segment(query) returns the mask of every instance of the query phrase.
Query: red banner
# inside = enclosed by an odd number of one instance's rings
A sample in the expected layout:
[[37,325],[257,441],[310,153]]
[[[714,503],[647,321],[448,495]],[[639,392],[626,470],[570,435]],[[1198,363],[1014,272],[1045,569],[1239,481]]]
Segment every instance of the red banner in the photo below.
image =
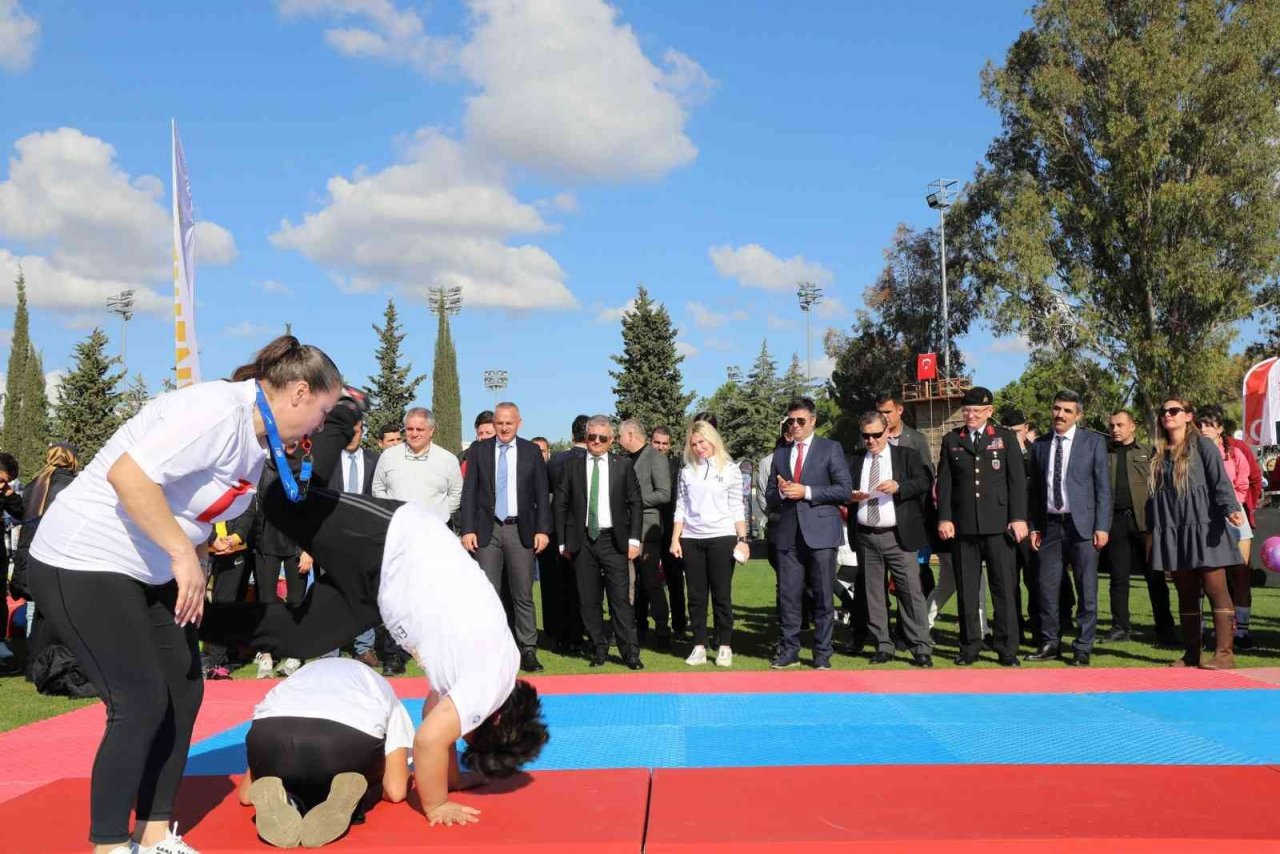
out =
[[927,353],[917,355],[917,381],[923,381],[937,378],[937,357],[935,353]]
[[1277,439],[1276,421],[1280,419],[1280,370],[1277,366],[1277,358],[1271,357],[1251,367],[1245,376],[1243,384],[1244,441],[1254,446],[1276,445]]

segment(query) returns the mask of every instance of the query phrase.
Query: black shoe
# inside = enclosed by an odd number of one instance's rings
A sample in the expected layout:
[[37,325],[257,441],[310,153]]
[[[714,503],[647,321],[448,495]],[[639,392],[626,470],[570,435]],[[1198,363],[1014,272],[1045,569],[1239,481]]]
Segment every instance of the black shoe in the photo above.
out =
[[895,638],[895,651],[900,652],[908,651],[909,646],[906,640],[902,638]]
[[975,654],[962,653],[953,658],[953,664],[957,666],[970,666],[974,664],[978,661],[978,656]]
[[660,651],[670,651],[672,644],[672,636],[669,634],[658,634],[655,639],[654,644],[654,649]]
[[780,669],[784,669],[796,666],[800,663],[798,656],[793,653],[789,655],[778,654],[770,663],[770,668],[775,670]]
[[1130,641],[1130,632],[1126,629],[1116,628],[1097,641],[1100,643],[1118,643]]
[[913,655],[910,663],[913,666],[923,668],[932,668],[934,665],[932,656],[928,654],[918,653]]
[[983,636],[983,645],[985,649],[994,650],[994,633],[989,632]]
[[864,635],[854,635],[849,641],[842,650],[845,654],[853,656],[859,655],[868,642],[868,637]]
[[1020,667],[1021,662],[1015,654],[1000,654],[998,658],[998,663],[1004,667]]
[[1090,666],[1090,654],[1088,653],[1077,652],[1074,656],[1066,662],[1068,666],[1077,667],[1086,667]]
[[883,664],[891,662],[894,658],[893,653],[886,651],[878,651],[868,660],[872,664]]
[[607,662],[607,650],[597,650],[590,659],[589,667],[595,668],[604,666]]
[[1253,649],[1255,645],[1251,636],[1247,631],[1242,635],[1234,638],[1234,649]]
[[1182,645],[1175,631],[1171,630],[1157,631],[1156,642],[1156,647],[1167,649],[1180,649]]
[[543,666],[539,661],[536,655],[536,651],[532,649],[527,649],[521,653],[520,669],[525,672],[540,672],[544,670]]
[[818,671],[830,671],[832,668],[829,658],[823,657],[815,657],[813,664],[813,668]]
[[383,676],[392,676],[405,675],[407,668],[405,662],[397,658],[392,658],[385,661],[382,668],[382,672]]
[[626,667],[631,670],[636,671],[644,669],[644,665],[640,658],[639,654],[634,652],[625,657],[624,663]]
[[1038,648],[1035,652],[1028,654],[1023,658],[1027,661],[1043,661],[1054,660],[1060,657],[1061,651],[1060,644],[1056,642],[1047,643]]

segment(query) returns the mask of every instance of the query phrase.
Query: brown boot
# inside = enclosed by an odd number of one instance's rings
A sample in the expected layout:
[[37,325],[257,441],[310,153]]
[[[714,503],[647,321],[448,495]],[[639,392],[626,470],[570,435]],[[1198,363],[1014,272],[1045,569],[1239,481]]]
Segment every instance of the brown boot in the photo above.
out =
[[1233,650],[1234,634],[1234,609],[1214,609],[1213,613],[1216,647],[1213,657],[1207,661],[1202,661],[1199,666],[1203,669],[1216,670],[1226,670],[1235,669],[1235,662]]
[[1168,666],[1173,667],[1197,667],[1200,663],[1200,657],[1201,613],[1197,612],[1179,613],[1182,631],[1184,650],[1183,656],[1171,662]]

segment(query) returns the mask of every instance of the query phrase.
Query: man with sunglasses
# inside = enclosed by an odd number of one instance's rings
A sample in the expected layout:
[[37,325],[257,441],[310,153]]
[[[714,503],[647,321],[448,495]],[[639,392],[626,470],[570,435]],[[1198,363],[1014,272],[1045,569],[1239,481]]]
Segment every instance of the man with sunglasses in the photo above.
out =
[[961,667],[976,663],[983,643],[978,614],[982,564],[985,559],[994,605],[992,619],[995,647],[1001,666],[1019,667],[1017,610],[1014,592],[1014,545],[1027,536],[1027,496],[1026,474],[1017,440],[1012,432],[991,423],[993,396],[989,389],[974,386],[963,395],[961,412],[965,423],[943,436],[937,471],[938,535],[944,541],[952,541],[960,614],[960,652],[953,662]]
[[792,428],[790,444],[776,449],[772,459],[772,473],[766,491],[767,506],[779,513],[775,541],[779,562],[778,587],[780,638],[777,654],[769,666],[777,670],[799,664],[801,608],[806,588],[812,596],[814,611],[814,668],[827,671],[831,666],[834,617],[833,588],[836,569],[836,551],[842,541],[839,506],[848,502],[852,489],[852,479],[839,443],[813,435],[817,424],[816,407],[810,398],[797,398],[788,405],[787,422]]

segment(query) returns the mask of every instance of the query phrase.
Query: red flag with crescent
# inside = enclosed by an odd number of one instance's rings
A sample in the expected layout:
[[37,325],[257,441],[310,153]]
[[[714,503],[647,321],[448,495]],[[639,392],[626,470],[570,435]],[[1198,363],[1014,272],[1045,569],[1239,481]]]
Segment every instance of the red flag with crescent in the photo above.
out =
[[923,381],[937,378],[937,358],[935,353],[926,353],[917,355],[917,381]]

